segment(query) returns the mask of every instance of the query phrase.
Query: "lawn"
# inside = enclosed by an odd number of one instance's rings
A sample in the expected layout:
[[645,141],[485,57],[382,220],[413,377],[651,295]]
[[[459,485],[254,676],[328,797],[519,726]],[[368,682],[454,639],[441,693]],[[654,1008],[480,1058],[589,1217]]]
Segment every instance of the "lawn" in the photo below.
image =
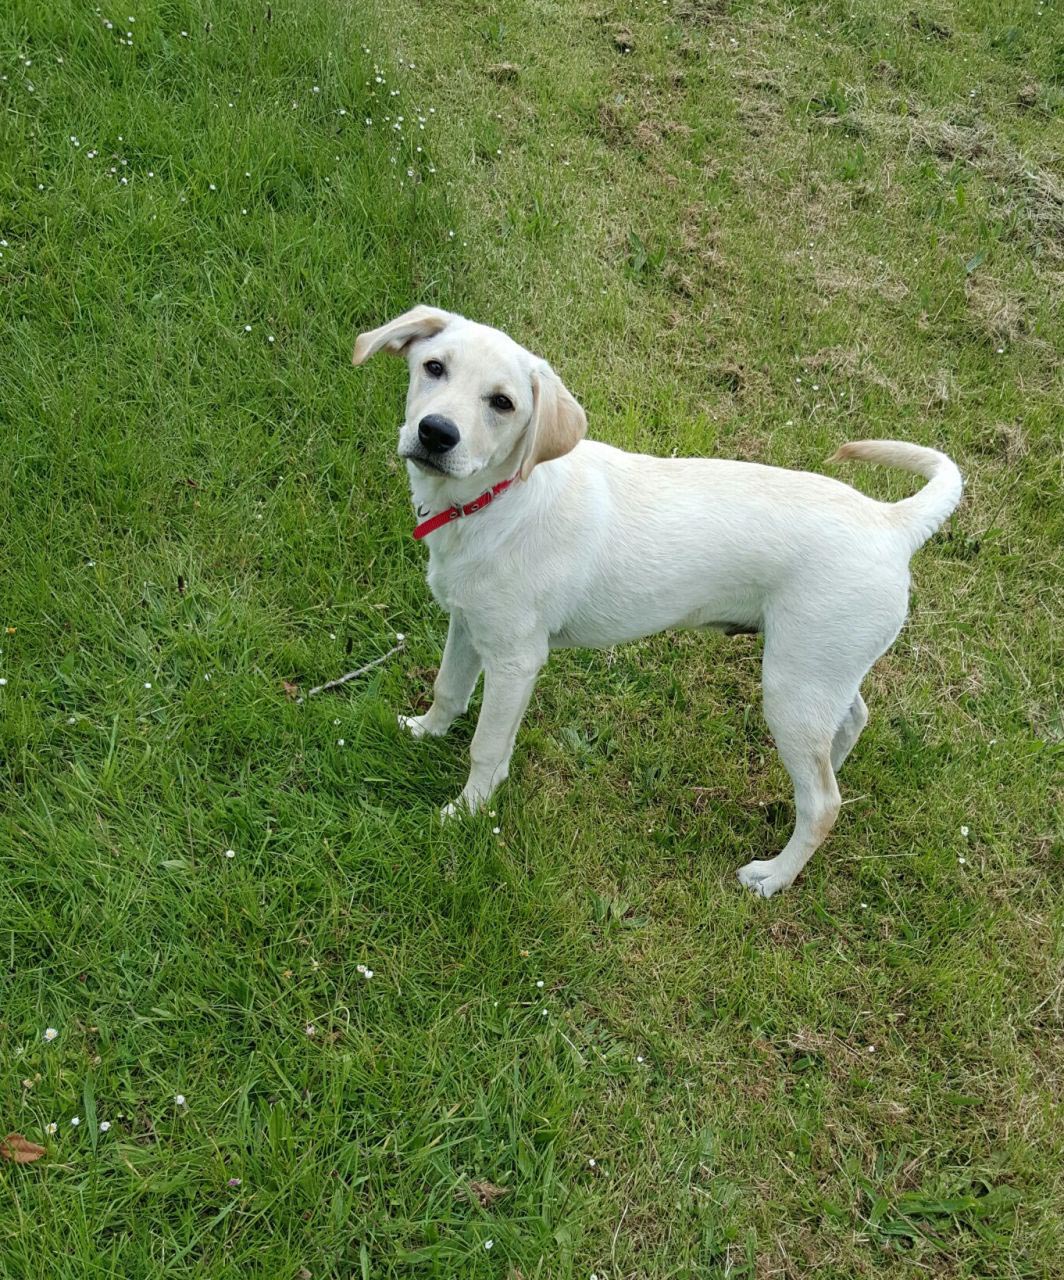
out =
[[[1064,949],[1060,657],[1064,348],[1064,30],[1057,0],[785,4],[780,0],[475,3],[139,0],[115,12],[70,0],[7,0],[0,9],[0,877],[0,1126],[46,1148],[34,1164],[0,1163],[0,1278],[204,1277],[586,1280],[1060,1276],[1064,1246]],[[634,449],[743,458],[812,469],[847,438],[911,438],[949,451],[967,476],[963,507],[915,558],[911,621],[864,687],[872,720],[840,777],[845,809],[832,836],[792,890],[766,903],[739,888],[735,869],[778,851],[789,830],[791,792],[759,714],[759,639],[679,633],[605,652],[557,653],[539,684],[494,812],[441,828],[435,814],[463,783],[472,720],[430,744],[399,736],[394,713],[425,705],[447,624],[428,594],[395,442],[404,389],[398,361],[350,367],[354,336],[419,301],[495,323],[552,362],[587,409],[592,436]],[[881,498],[912,491],[906,476],[866,467],[844,476]],[[344,689],[298,703],[292,695],[389,652],[400,650]]]

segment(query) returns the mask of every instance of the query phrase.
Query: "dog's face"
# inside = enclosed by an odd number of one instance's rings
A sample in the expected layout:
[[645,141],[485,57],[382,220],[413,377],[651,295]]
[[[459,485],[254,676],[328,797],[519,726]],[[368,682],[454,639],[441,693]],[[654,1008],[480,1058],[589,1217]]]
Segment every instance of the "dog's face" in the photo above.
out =
[[586,415],[547,363],[525,350],[502,332],[434,308],[418,307],[380,328],[359,336],[353,358],[357,366],[381,349],[407,357],[410,375],[405,418],[399,437],[399,455],[426,473],[459,479],[484,473],[518,472],[526,479],[536,464],[554,459],[571,450],[586,432]]

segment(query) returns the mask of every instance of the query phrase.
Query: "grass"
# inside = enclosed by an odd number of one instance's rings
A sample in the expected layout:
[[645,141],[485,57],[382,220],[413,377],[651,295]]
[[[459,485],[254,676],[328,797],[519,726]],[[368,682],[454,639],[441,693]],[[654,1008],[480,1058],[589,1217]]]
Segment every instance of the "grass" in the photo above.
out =
[[[0,333],[4,467],[0,472],[1,642],[0,1127],[46,1144],[44,1160],[0,1169],[0,1277],[346,1277],[1052,1277],[1064,1252],[1059,642],[1064,48],[1056,5],[721,2],[527,4],[139,3],[112,16],[85,6],[10,0],[0,13]],[[791,795],[758,713],[758,641],[678,634],[608,652],[557,654],[539,686],[496,815],[440,830],[434,812],[460,789],[470,728],[428,745],[399,738],[393,714],[425,699],[446,626],[427,594],[394,442],[403,386],[398,365],[348,366],[354,335],[419,300],[497,323],[552,360],[587,408],[593,434],[631,448],[727,455],[813,468],[845,438],[894,435],[945,447],[967,473],[965,505],[914,562],[913,618],[867,684],[871,723],[842,776],[845,815],[794,891],[764,903],[740,892],[733,871],[786,838]],[[357,684],[299,706],[285,695],[385,653],[399,630],[406,648]],[[904,493],[905,479],[869,468],[852,479],[882,497]]]

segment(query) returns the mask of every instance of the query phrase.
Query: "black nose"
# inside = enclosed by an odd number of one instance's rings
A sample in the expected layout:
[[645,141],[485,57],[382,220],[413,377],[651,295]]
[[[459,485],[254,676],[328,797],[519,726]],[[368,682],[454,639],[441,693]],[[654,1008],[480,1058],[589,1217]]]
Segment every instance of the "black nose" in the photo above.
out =
[[431,413],[420,420],[418,428],[419,441],[430,453],[441,454],[450,450],[460,441],[460,433],[458,428],[452,421],[441,415]]

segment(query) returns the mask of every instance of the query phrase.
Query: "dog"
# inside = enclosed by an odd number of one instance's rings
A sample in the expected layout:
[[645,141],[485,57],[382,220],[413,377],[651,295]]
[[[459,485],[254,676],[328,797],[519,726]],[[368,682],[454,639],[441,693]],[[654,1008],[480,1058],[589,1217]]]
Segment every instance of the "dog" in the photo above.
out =
[[552,368],[501,331],[435,308],[420,306],[357,338],[352,363],[360,365],[381,350],[406,357],[411,375],[397,452],[406,463],[419,524],[414,533],[429,544],[428,586],[450,620],[432,705],[424,715],[399,717],[400,725],[416,737],[443,735],[466,707],[483,670],[483,705],[471,744],[469,781],[442,816],[480,809],[507,775],[516,734],[539,672],[554,647],[606,647],[676,627],[762,632],[764,716],[794,787],[796,817],[792,835],[778,856],[749,862],[737,873],[742,884],[766,898],[790,886],[833,827],[841,804],[835,776],[868,721],[859,685],[872,665],[893,643],[907,615],[910,557],[950,515],[962,496],[962,476],[953,461],[936,450],[898,441],[869,440],[844,444],[830,461],[860,460],[914,471],[929,481],[915,495],[894,503],[878,502],[827,476],[735,461],[635,455],[586,438],[586,414]]

